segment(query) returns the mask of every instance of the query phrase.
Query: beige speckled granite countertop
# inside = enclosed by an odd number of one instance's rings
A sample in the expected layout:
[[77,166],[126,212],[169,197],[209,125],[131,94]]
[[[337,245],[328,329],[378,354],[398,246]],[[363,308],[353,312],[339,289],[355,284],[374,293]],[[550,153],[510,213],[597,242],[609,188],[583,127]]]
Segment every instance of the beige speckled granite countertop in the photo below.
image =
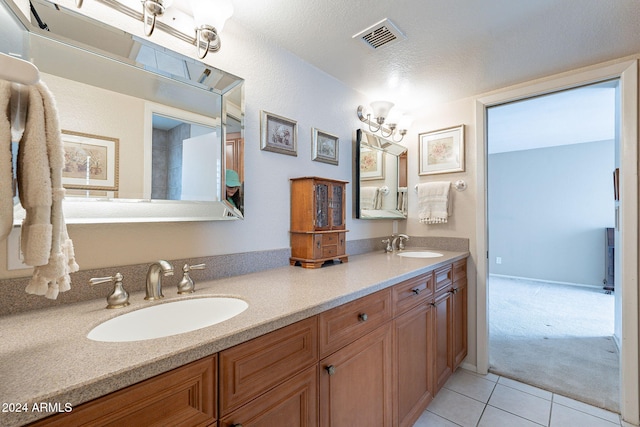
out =
[[[131,294],[131,305],[123,309],[106,310],[104,299],[1,317],[0,380],[0,426],[19,426],[50,414],[31,411],[34,403],[70,404],[74,406],[204,357],[266,333],[395,284],[412,276],[468,256],[468,252],[439,251],[444,257],[422,259],[401,257],[380,252],[349,257],[349,262],[316,269],[288,267],[196,284],[196,292],[187,298],[213,295],[238,297],[248,302],[249,308],[234,318],[212,326],[179,335],[137,342],[113,343],[95,342],[85,338],[88,332],[103,321],[127,312],[160,303],[144,301],[142,293]],[[163,303],[177,299],[176,290],[165,286]],[[28,412],[6,412],[10,404],[26,404]]]

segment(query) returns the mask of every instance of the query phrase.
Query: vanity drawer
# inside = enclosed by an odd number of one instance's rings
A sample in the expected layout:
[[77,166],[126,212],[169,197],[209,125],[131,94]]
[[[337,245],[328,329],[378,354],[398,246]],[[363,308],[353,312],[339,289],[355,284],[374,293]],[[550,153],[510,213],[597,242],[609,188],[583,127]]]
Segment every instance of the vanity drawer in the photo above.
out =
[[391,289],[387,289],[358,299],[322,313],[319,316],[320,353],[323,358],[332,353],[388,321],[392,318],[391,297]]
[[177,425],[206,426],[216,422],[217,356],[212,356],[194,362],[73,408],[72,412],[55,415],[30,425],[30,427],[62,427],[86,425],[97,426],[150,426]]
[[429,272],[418,276],[395,285],[392,289],[394,317],[430,298],[434,296],[434,287],[433,272]]
[[243,404],[267,391],[306,368],[318,363],[318,319],[314,316],[259,337],[226,350],[219,353],[220,361],[220,394],[219,401],[221,415],[226,415]]
[[453,270],[452,265],[449,265],[439,268],[434,271],[435,285],[435,292],[437,293],[451,285],[453,281]]
[[462,259],[453,263],[453,281],[455,282],[459,280],[463,279],[467,277],[467,271],[466,264],[467,266],[467,261],[466,259]]

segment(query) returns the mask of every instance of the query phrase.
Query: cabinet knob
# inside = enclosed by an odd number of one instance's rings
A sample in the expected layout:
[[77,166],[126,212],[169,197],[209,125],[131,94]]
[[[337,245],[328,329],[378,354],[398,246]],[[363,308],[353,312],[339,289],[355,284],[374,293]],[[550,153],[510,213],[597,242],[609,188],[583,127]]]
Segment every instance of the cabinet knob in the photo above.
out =
[[419,295],[421,291],[419,288],[415,288],[413,290],[412,288],[412,292],[416,295]]
[[335,366],[331,365],[329,365],[325,367],[325,369],[330,376],[334,375],[336,370]]
[[459,290],[458,288],[453,288],[451,291],[452,294],[456,294]]
[[359,321],[363,322],[367,321],[368,317],[366,313],[360,313],[358,316]]
[[432,302],[429,304],[433,307],[436,307],[438,305],[434,302]]

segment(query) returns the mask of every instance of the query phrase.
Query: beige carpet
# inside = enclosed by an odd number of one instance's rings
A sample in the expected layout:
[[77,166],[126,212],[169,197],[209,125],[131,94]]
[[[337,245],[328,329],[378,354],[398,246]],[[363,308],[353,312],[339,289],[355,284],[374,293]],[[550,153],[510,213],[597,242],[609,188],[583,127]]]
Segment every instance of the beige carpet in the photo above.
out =
[[614,296],[597,289],[491,276],[489,281],[490,371],[568,397],[619,413],[619,356],[613,338],[614,306]]

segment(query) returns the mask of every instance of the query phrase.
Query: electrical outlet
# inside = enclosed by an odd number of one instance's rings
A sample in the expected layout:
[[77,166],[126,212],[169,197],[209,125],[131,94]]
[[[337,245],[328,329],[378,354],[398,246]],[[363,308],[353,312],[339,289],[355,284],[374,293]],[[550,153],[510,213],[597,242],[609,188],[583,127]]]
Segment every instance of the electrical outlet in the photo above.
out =
[[496,257],[496,264],[502,264],[502,258],[500,257]]

